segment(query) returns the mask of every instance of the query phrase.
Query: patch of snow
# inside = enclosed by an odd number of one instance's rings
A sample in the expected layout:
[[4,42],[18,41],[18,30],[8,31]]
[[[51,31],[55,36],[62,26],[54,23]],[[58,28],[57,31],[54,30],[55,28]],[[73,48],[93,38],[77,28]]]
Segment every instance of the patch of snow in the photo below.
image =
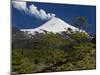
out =
[[27,32],[29,34],[33,34],[33,36],[36,32],[40,33],[44,33],[44,31],[56,33],[61,33],[59,32],[65,31],[69,28],[70,28],[74,31],[79,31],[79,29],[67,23],[59,18],[55,17],[53,18],[39,27],[32,29],[21,29],[21,31]]

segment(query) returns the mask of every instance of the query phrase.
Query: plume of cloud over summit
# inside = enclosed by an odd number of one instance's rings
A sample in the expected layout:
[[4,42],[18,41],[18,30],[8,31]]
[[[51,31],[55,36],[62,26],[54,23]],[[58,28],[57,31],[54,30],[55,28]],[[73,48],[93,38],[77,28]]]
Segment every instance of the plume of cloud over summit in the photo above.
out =
[[17,9],[26,11],[27,7],[26,2],[13,1],[12,2],[13,6]]
[[46,13],[46,11],[42,9],[38,10],[37,6],[36,6],[33,4],[28,7],[30,8],[27,7],[27,3],[26,2],[12,1],[13,6],[17,9],[20,10],[22,10],[33,16],[34,16],[39,19],[44,20],[48,20],[56,16],[55,14],[51,13]]

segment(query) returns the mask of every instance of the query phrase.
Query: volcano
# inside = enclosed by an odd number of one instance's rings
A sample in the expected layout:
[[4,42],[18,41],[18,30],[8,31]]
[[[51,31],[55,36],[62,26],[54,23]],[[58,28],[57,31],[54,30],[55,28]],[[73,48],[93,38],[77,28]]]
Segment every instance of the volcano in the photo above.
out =
[[36,32],[41,33],[47,32],[60,33],[63,31],[65,31],[69,28],[73,30],[74,31],[79,30],[79,29],[67,23],[61,19],[56,17],[54,17],[42,25],[39,26],[39,27],[32,29],[21,29],[21,31],[27,32],[29,34],[35,34]]

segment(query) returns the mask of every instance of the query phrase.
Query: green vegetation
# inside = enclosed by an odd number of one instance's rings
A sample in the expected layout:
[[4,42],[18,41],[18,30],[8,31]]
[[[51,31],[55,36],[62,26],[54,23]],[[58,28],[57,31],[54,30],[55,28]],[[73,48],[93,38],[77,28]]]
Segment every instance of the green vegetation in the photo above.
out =
[[77,25],[80,30],[82,30],[80,29],[87,31],[88,22],[86,18],[83,16],[76,16],[74,19],[74,24],[77,28]]
[[[16,33],[15,32],[13,36],[12,35],[13,39],[12,44],[13,45],[12,56],[12,72],[18,73],[32,73],[45,72],[62,71],[67,71],[80,70],[91,69],[95,69],[96,67],[96,48],[95,43],[91,42],[90,37],[89,35],[83,32],[77,32],[79,31],[74,32],[73,33],[71,29],[68,30],[72,32],[71,33],[67,33],[67,31],[60,34],[56,33],[58,34],[51,33],[41,34],[37,33],[36,35],[32,36],[32,38],[29,38],[23,34],[23,36],[16,35]],[[15,35],[20,37],[15,38]],[[23,39],[20,38],[23,37]]]

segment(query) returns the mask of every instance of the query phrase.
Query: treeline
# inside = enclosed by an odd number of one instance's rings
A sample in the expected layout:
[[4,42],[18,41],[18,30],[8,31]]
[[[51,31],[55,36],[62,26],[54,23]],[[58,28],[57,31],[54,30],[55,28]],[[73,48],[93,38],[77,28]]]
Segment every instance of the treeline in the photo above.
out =
[[27,33],[22,32],[18,30],[14,31],[16,32],[13,31],[12,38],[12,72],[17,73],[33,73],[44,72],[67,71],[80,70],[91,69],[95,69],[96,67],[96,45],[94,41],[95,41],[93,37],[92,37],[88,34],[84,32],[80,32],[78,31],[74,32],[70,29],[68,29],[68,30],[61,33],[53,34],[55,33],[49,32],[44,34],[35,32],[37,33],[34,35],[27,36]]

